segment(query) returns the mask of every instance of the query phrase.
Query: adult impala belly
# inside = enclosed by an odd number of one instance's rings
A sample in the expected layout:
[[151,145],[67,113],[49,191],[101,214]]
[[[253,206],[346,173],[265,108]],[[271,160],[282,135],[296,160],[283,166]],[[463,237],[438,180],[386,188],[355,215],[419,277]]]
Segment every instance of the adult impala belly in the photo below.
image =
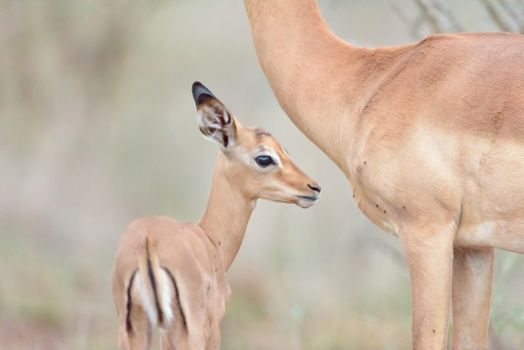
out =
[[[470,192],[466,191],[463,202],[463,209],[456,237],[455,246],[489,246],[519,253],[524,253],[524,187],[515,188],[513,183],[506,178],[492,178],[493,183],[488,189],[477,186],[471,186],[477,189]],[[485,177],[483,183],[488,182]]]
[[483,152],[478,167],[475,172],[465,166],[465,175],[461,222],[457,234],[456,244],[464,246],[491,246],[524,254],[524,145],[513,142],[502,143],[502,139],[499,144],[493,145],[485,152]]
[[486,221],[476,224],[462,225],[457,233],[457,237],[455,241],[455,246],[464,247],[492,247],[524,254],[524,220],[506,221],[500,220],[498,221]]

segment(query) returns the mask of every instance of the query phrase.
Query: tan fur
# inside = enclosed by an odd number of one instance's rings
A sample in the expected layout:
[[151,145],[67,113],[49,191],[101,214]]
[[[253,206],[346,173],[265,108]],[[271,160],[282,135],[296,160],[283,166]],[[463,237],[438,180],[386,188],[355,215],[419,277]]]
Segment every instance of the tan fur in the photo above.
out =
[[[225,274],[239,250],[249,218],[257,199],[262,198],[309,207],[318,199],[319,187],[289,159],[276,139],[259,129],[244,128],[234,118],[227,126],[223,126],[221,130],[232,132],[227,146],[219,156],[215,168],[211,192],[206,210],[197,224],[179,222],[168,217],[152,217],[140,219],[132,222],[122,236],[117,252],[113,278],[113,295],[119,319],[119,348],[124,349],[144,349],[149,348],[153,323],[149,322],[145,312],[147,308],[140,293],[139,276],[145,281],[149,301],[153,299],[154,289],[148,275],[148,258],[151,263],[152,272],[157,284],[157,293],[163,287],[162,276],[166,276],[166,270],[175,278],[178,294],[169,279],[167,289],[171,298],[173,321],[157,323],[163,330],[162,340],[163,349],[218,349],[220,345],[220,324],[231,291]],[[214,113],[222,117],[225,112],[231,115],[217,99],[208,99],[197,107],[203,121],[199,125],[205,136],[212,138],[213,133],[209,126],[216,122]],[[280,159],[281,165],[265,170],[257,169],[252,158],[262,147],[273,150]],[[132,279],[131,294],[130,322],[128,322],[128,288]],[[313,201],[305,202],[297,197],[301,195],[315,197]],[[215,140],[223,141],[221,136]],[[187,326],[183,325],[185,316]],[[164,316],[168,310],[163,309]]]
[[486,349],[492,277],[493,247],[524,253],[524,87],[524,36],[505,33],[435,35],[413,44],[373,49],[356,47],[336,37],[324,23],[314,0],[245,0],[257,55],[276,97],[293,122],[345,172],[352,186],[358,206],[373,223],[401,237],[411,272],[413,307],[413,346],[417,349],[441,349],[446,347],[448,315],[453,278],[454,349]]

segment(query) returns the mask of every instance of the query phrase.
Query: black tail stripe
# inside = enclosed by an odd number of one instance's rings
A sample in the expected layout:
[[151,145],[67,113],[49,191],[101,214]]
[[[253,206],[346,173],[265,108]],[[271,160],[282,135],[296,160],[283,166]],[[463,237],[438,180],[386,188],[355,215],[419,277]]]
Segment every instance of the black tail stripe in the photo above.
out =
[[187,321],[184,310],[181,303],[180,298],[179,290],[175,279],[172,273],[165,267],[163,267],[163,270],[167,273],[170,278],[175,290],[177,301],[177,302],[181,315],[184,328],[186,331],[188,330]]
[[138,269],[136,269],[132,274],[130,278],[127,290],[127,294],[126,313],[126,330],[127,332],[131,332],[133,331],[131,321],[132,298],[132,293],[131,293],[134,280]]
[[146,239],[146,246],[147,266],[148,276],[150,280],[153,292],[154,299],[158,317],[158,323],[159,325],[163,325],[163,319],[164,319],[159,300],[158,295],[157,285],[152,266],[151,259],[150,261],[149,242],[147,238]]

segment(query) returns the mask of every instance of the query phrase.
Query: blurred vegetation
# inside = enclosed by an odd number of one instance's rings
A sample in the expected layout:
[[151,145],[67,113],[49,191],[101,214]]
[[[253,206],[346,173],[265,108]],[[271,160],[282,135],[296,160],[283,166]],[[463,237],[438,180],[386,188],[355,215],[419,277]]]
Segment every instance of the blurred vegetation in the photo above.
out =
[[[205,204],[217,148],[203,141],[196,128],[190,85],[195,79],[205,82],[235,113],[244,124],[262,126],[272,131],[286,146],[294,159],[323,185],[323,200],[307,212],[296,207],[260,202],[250,224],[246,240],[229,276],[234,293],[223,324],[223,349],[408,349],[410,332],[409,282],[398,241],[374,228],[351,202],[351,191],[341,172],[301,135],[279,109],[256,61],[242,2],[132,0],[0,0],[0,349],[116,349],[116,323],[110,289],[113,255],[120,233],[131,219],[154,214],[170,215],[183,220],[196,220]],[[324,0],[319,3],[329,23],[339,35],[358,44],[371,46],[401,43],[413,37],[413,24],[407,19],[416,17],[419,10],[412,0],[395,1],[405,18],[397,14],[390,1],[356,1]],[[516,349],[524,347],[523,259],[516,254],[498,253],[492,317],[493,347]],[[483,6],[472,0],[450,3],[450,12],[469,30],[493,30],[497,28]],[[417,35],[427,35],[432,29],[426,26]]]

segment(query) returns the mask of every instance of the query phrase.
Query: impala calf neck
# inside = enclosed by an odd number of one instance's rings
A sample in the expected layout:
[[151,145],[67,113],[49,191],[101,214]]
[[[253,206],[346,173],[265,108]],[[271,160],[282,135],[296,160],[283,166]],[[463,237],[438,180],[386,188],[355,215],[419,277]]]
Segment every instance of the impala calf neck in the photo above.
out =
[[275,138],[262,129],[243,127],[223,104],[203,85],[197,82],[193,86],[193,96],[196,103],[199,129],[205,137],[217,143],[221,150],[215,166],[211,191],[206,209],[198,224],[183,223],[167,217],[152,217],[139,219],[132,222],[122,236],[117,252],[113,278],[113,296],[117,311],[119,326],[119,348],[124,349],[146,349],[150,347],[152,332],[156,326],[162,329],[162,345],[164,349],[218,349],[220,345],[220,325],[230,293],[225,273],[233,261],[240,247],[248,221],[257,199],[266,199],[279,202],[293,203],[305,208],[312,206],[319,199],[320,187],[293,163]]

